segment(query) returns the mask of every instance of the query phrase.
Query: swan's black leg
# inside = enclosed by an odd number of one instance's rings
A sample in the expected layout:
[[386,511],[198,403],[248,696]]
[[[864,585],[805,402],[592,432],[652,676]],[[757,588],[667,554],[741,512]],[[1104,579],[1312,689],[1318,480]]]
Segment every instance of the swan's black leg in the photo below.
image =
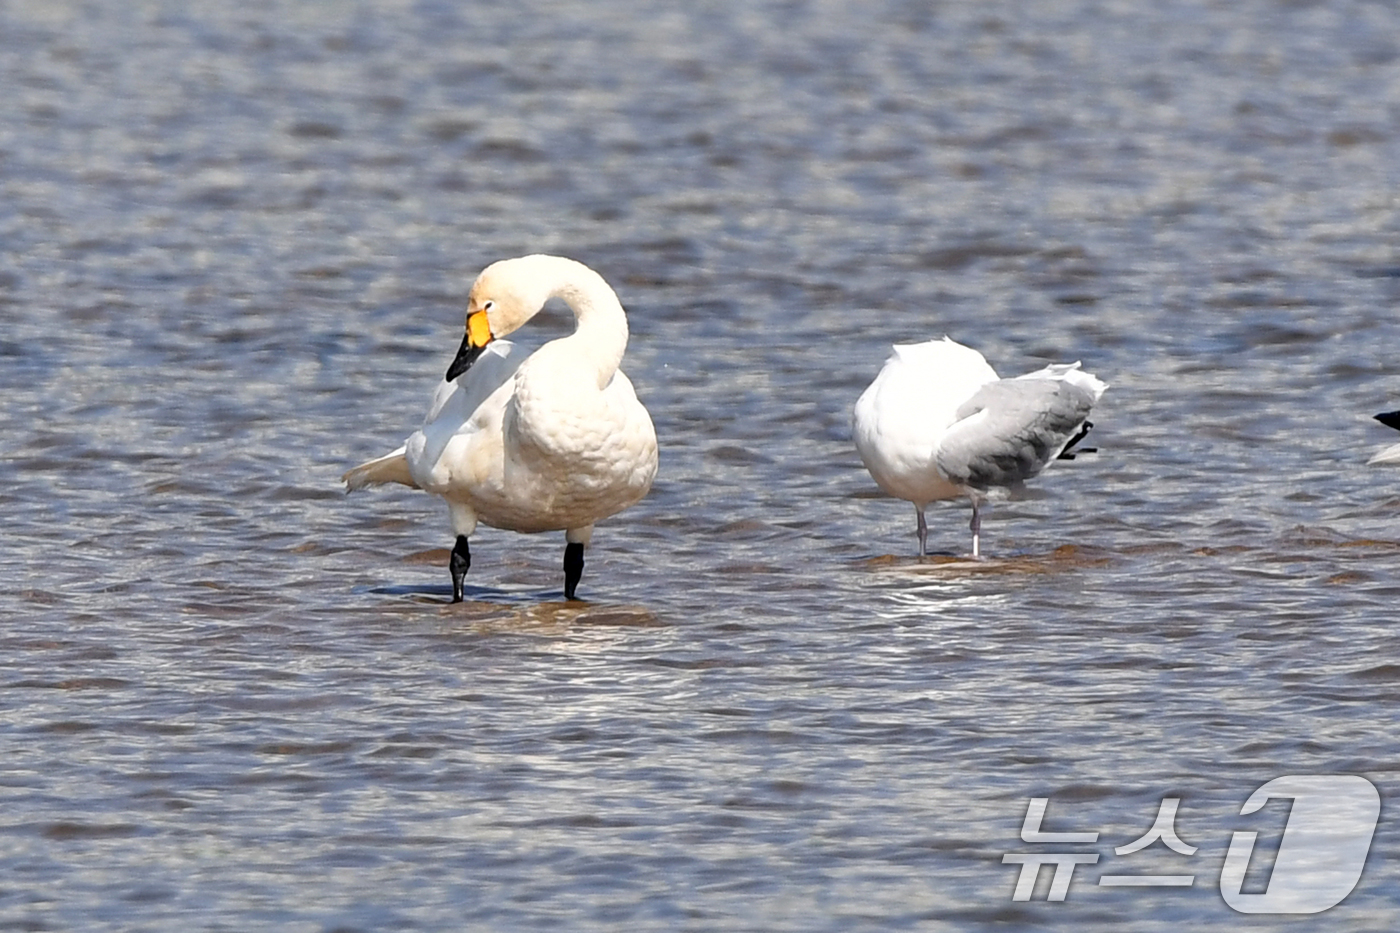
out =
[[453,590],[453,603],[463,601],[463,583],[471,563],[468,539],[465,535],[458,535],[450,559],[450,571],[452,576]]
[[565,581],[564,594],[566,599],[573,600],[577,598],[575,594],[577,586],[581,578],[584,566],[584,544],[574,542],[566,543],[566,547],[563,564],[565,575]]

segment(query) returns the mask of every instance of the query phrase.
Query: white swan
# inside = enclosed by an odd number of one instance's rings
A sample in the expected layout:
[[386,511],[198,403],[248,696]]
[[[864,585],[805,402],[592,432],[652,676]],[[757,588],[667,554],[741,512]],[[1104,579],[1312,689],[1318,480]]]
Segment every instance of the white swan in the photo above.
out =
[[[425,422],[397,451],[353,468],[342,477],[349,490],[393,481],[442,496],[447,502],[456,539],[450,562],[454,602],[462,600],[464,579],[470,564],[469,538],[478,522],[523,533],[565,530],[565,597],[574,600],[594,523],[637,503],[650,489],[659,463],[653,422],[620,367],[628,337],[627,319],[614,291],[599,274],[581,263],[561,257],[533,255],[494,263],[481,273],[469,292],[465,338],[433,400]],[[555,296],[568,303],[578,322],[572,335],[546,343],[528,356],[502,337],[520,328]]]
[[1052,365],[1013,379],[1000,379],[979,352],[946,338],[910,345],[897,345],[875,380],[858,399],[853,412],[853,438],[863,461],[878,485],[889,494],[915,504],[921,557],[927,553],[926,506],[932,501],[968,496],[972,503],[972,555],[980,558],[981,510],[990,493],[1016,487],[1039,472],[1079,441],[1092,426],[1086,417],[1108,385],[1079,369],[1080,363]]

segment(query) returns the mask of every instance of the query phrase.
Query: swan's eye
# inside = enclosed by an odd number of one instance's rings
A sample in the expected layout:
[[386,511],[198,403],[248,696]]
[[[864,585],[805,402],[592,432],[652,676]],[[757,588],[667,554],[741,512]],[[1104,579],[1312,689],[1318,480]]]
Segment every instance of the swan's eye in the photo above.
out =
[[493,300],[487,300],[482,306],[482,311],[489,312],[494,309],[495,303]]

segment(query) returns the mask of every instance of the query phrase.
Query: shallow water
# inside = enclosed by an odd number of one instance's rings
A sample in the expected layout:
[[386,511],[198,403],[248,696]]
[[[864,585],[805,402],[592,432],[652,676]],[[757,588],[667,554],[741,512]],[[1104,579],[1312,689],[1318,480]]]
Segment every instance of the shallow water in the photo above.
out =
[[[9,529],[0,556],[1,927],[37,930],[735,929],[790,930],[1032,928],[1393,929],[1400,841],[1388,802],[1400,788],[1400,638],[1390,628],[1400,590],[1400,474],[1362,465],[1392,434],[1368,416],[1392,407],[1400,274],[1400,13],[1382,3],[610,4],[274,3],[0,4],[1,503]],[[631,317],[627,371],[657,422],[663,467],[652,495],[596,532],[577,606],[560,601],[562,539],[483,530],[474,542],[468,603],[448,606],[446,509],[407,490],[342,495],[337,476],[412,431],[456,346],[466,288],[487,262],[531,250],[572,254],[614,282]],[[881,497],[848,442],[848,410],[895,343],[946,334],[977,347],[1006,375],[1076,358],[1113,385],[1094,416],[1097,453],[1062,464],[984,522],[985,563],[969,563],[965,504],[930,512],[932,560],[917,561],[912,507]],[[1256,830],[1275,849],[1287,810],[1239,816],[1251,791],[1282,774],[1365,774],[1385,800],[1364,876],[1350,897],[1322,917],[1244,916],[1225,906],[1218,881],[1232,830]],[[1012,902],[1022,821],[1031,797],[1050,797],[1046,829],[1101,832],[1064,903]],[[1196,855],[1112,853],[1146,831],[1165,796],[1182,799],[1176,827]],[[1195,873],[1187,889],[1103,888],[1093,881],[1109,871]]]

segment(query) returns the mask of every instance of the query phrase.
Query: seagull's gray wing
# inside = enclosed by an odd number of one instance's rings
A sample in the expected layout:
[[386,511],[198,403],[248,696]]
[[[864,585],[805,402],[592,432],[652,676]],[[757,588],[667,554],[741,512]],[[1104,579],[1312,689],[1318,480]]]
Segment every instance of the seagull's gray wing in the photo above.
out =
[[1058,379],[1006,379],[986,384],[955,412],[959,420],[950,427],[939,444],[936,461],[940,471],[954,484],[984,490],[996,487],[1014,487],[1039,473],[1073,438],[1089,414],[1095,398],[1086,390]]

